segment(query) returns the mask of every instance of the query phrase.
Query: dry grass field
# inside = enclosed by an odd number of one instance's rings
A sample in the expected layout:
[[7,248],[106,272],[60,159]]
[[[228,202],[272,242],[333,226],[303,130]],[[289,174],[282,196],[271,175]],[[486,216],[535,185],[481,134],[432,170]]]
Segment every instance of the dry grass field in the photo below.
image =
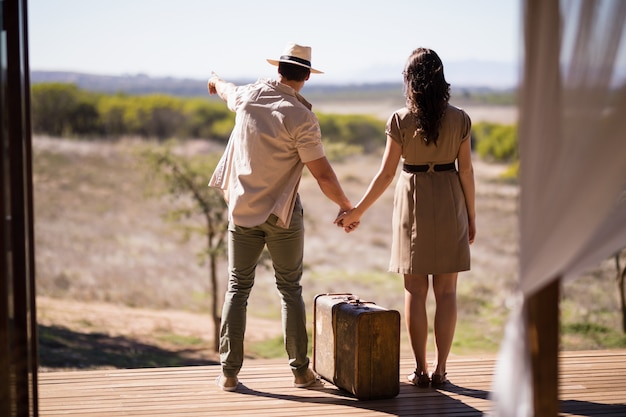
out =
[[[147,144],[138,140],[102,141],[81,141],[39,137],[34,138],[35,219],[38,308],[43,369],[150,366],[204,363],[217,359],[211,348],[212,322],[208,314],[209,290],[208,268],[196,260],[203,243],[199,237],[184,242],[179,231],[162,217],[172,204],[170,200],[145,194],[156,181],[145,169],[135,150]],[[309,314],[315,293],[349,292],[383,306],[403,311],[403,290],[400,276],[386,272],[389,248],[393,185],[364,217],[360,229],[348,235],[332,224],[337,208],[323,196],[311,176],[305,173],[300,189],[306,216],[305,266],[304,289]],[[472,248],[472,270],[461,274],[459,282],[459,320],[453,354],[497,350],[508,314],[507,301],[515,286],[517,271],[517,185],[498,181],[505,166],[476,160],[478,238]],[[619,312],[610,260],[585,277],[565,285],[562,312],[564,327],[563,345],[565,349],[587,349],[626,346],[626,340],[619,330]],[[271,271],[260,266],[249,306],[248,346],[250,357],[280,354],[280,308]],[[360,155],[333,164],[340,180],[350,198],[356,203],[379,166],[379,155]],[[222,151],[218,146],[202,141],[188,141],[183,151],[203,154]],[[222,288],[225,280],[225,264],[220,267]],[[408,353],[408,342],[403,335],[402,350]]]

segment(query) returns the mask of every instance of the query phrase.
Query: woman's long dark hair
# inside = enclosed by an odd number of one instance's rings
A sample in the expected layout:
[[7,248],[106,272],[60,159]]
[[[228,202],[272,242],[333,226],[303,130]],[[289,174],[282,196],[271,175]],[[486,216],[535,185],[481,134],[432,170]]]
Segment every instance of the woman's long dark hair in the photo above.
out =
[[406,99],[406,104],[410,112],[416,117],[418,129],[415,136],[420,135],[428,144],[432,143],[436,145],[439,132],[439,128],[450,98],[450,85],[446,81],[444,76],[443,65],[438,55],[432,50],[425,48],[419,48],[414,50],[408,59],[403,73],[404,77],[404,87]]

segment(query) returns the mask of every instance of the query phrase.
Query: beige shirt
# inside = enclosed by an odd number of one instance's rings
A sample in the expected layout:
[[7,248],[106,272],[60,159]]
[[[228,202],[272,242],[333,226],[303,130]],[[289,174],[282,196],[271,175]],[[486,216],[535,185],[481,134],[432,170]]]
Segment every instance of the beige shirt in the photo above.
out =
[[427,145],[420,135],[413,136],[416,129],[416,121],[407,108],[403,108],[392,114],[387,123],[386,132],[391,138],[402,146],[402,156],[405,163],[410,165],[443,164],[456,161],[461,142],[470,137],[471,121],[468,115],[461,109],[448,104],[441,125],[437,145],[432,144]]
[[291,87],[274,80],[260,80],[255,83],[234,88],[229,91],[227,102],[229,108],[236,113],[236,122],[225,150],[208,185],[223,190],[229,209],[229,219],[238,226],[251,227],[264,223],[272,213],[278,216],[278,226],[288,227],[295,203],[304,164],[325,156],[321,140],[321,133],[317,116],[310,110],[311,105]]

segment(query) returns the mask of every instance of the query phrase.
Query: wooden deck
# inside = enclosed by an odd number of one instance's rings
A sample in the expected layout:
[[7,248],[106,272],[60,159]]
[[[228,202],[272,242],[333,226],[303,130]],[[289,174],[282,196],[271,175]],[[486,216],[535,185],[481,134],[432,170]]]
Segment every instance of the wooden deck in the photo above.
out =
[[[396,398],[385,400],[359,401],[327,382],[309,389],[292,388],[292,376],[283,360],[247,360],[240,375],[243,386],[238,392],[223,392],[213,383],[220,371],[219,366],[211,366],[41,373],[39,389],[40,416],[54,416],[69,415],[86,417],[99,416],[113,417],[120,416],[330,416],[335,415],[358,416],[480,416],[490,410],[489,394],[496,359],[494,355],[471,357],[456,357],[450,360],[448,366],[451,383],[439,390],[417,388],[404,382],[405,376],[411,372],[413,364],[410,358],[402,358],[400,394]],[[561,408],[563,416],[626,416],[626,350],[606,351],[564,352],[561,356]]]

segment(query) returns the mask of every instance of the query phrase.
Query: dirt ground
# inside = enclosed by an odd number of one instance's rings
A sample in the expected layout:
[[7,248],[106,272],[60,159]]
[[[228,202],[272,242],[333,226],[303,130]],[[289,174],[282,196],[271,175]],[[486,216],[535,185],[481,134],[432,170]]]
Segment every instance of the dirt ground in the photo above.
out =
[[[218,360],[212,349],[212,320],[206,310],[207,298],[206,271],[194,259],[197,241],[183,242],[160,217],[169,202],[139,197],[136,189],[144,180],[133,177],[134,164],[127,173],[117,166],[132,147],[129,143],[83,142],[44,138],[35,138],[35,153],[47,152],[78,164],[69,173],[58,167],[54,177],[42,170],[35,178],[38,291],[38,322],[44,333],[43,352],[62,356],[70,350],[71,339],[87,334],[107,335],[110,342],[122,340],[173,351],[184,350],[186,359]],[[310,175],[304,174],[301,186],[306,225],[304,294],[310,318],[314,294],[330,292],[349,292],[388,308],[402,310],[402,285],[399,277],[387,274],[393,185],[366,215],[359,230],[348,235],[332,224],[337,208],[325,198]],[[489,293],[502,291],[513,282],[516,268],[516,229],[515,204],[518,187],[495,181],[506,166],[476,161],[478,237],[472,248],[473,268],[464,279],[467,284],[459,291],[472,305],[475,291],[485,291],[484,280],[493,281]],[[247,340],[251,343],[281,336],[280,309],[270,270],[260,267],[257,273],[257,283],[250,300]],[[357,201],[378,167],[379,155],[362,155],[333,165],[351,200]],[[185,146],[188,152],[209,152],[215,149],[201,141],[191,141]],[[53,332],[69,328],[72,333],[59,342]],[[66,368],[64,364],[50,363],[48,369]],[[119,185],[115,175],[122,175],[127,183]],[[185,340],[171,340],[174,335]],[[86,356],[82,362],[95,360]],[[93,342],[94,350],[100,343]]]
[[[176,203],[145,193],[153,185],[137,156],[136,147],[145,143],[132,139],[116,141],[82,141],[37,137],[33,140],[37,293],[37,320],[39,324],[43,370],[84,368],[157,366],[213,363],[218,359],[212,348],[212,319],[208,313],[210,296],[207,268],[196,257],[205,242],[199,236],[184,240],[179,229],[162,217]],[[305,271],[303,283],[309,323],[312,319],[312,301],[317,293],[348,292],[403,313],[403,290],[400,276],[387,273],[393,194],[393,184],[365,215],[359,230],[348,235],[332,224],[338,209],[322,194],[311,175],[305,172],[300,188],[305,214]],[[459,319],[453,352],[497,350],[508,313],[507,301],[516,284],[518,265],[517,185],[499,180],[506,166],[475,159],[477,236],[471,248],[472,271],[460,274],[458,292]],[[572,329],[591,329],[591,335],[564,334],[563,347],[589,349],[606,346],[607,329],[619,328],[618,304],[613,281],[597,270],[584,279],[563,288],[562,317]],[[280,308],[271,270],[260,266],[249,304],[247,339],[251,344],[281,337]],[[350,200],[357,202],[380,165],[380,155],[359,155],[332,164]],[[474,120],[486,119],[502,123],[516,119],[515,109],[467,109]],[[186,142],[182,151],[195,154],[222,152],[219,145],[199,140]],[[384,102],[360,107],[358,112],[388,114],[389,108]],[[221,261],[219,295],[223,294],[225,262]],[[402,350],[408,353],[408,343],[403,335]],[[612,264],[608,261],[605,268],[610,278]],[[341,111],[322,105],[320,111]]]
[[[178,310],[163,310],[129,307],[117,304],[91,301],[87,302],[38,296],[37,301],[38,322],[40,334],[41,371],[86,368],[144,367],[153,363],[157,366],[218,363],[218,354],[214,351],[212,337],[212,320],[209,315]],[[248,322],[247,343],[253,343],[275,338],[283,333],[279,321],[250,316]],[[83,350],[92,350],[83,354]]]

